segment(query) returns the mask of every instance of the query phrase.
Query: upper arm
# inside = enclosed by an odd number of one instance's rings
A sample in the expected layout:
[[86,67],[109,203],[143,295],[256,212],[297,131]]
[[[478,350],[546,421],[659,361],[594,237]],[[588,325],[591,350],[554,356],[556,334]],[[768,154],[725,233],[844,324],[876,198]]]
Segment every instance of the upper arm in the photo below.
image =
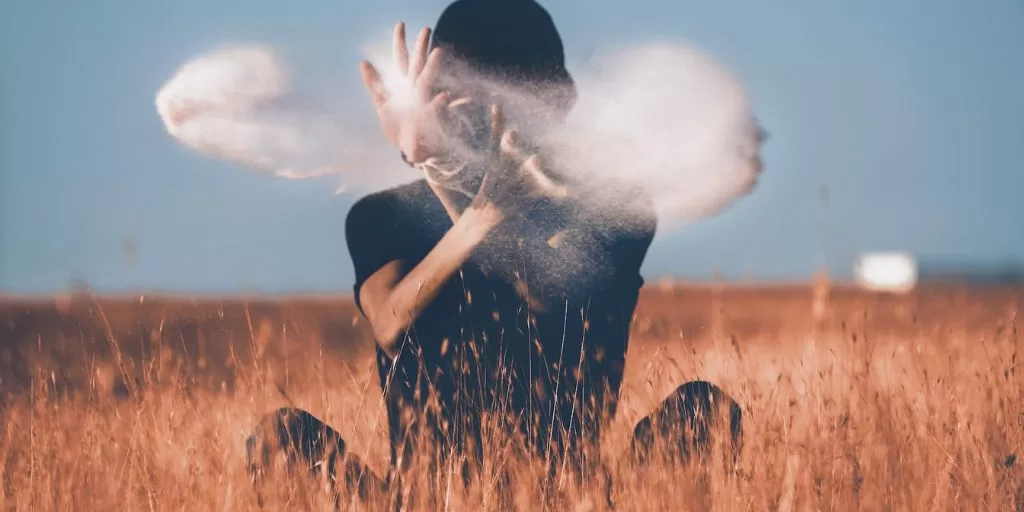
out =
[[360,287],[355,291],[357,303],[370,324],[374,326],[377,319],[376,314],[380,308],[387,300],[390,293],[401,280],[404,275],[401,260],[394,260],[387,263],[365,279]]
[[346,240],[354,270],[353,295],[356,304],[365,317],[369,311],[374,311],[387,296],[387,292],[399,282],[402,276],[402,241],[401,226],[394,207],[382,195],[370,195],[356,202],[347,215],[345,231]]

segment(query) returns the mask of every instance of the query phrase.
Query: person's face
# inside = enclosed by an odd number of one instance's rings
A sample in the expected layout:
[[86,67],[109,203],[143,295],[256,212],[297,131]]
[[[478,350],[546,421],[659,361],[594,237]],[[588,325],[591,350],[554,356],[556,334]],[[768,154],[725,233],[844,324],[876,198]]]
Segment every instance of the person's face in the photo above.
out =
[[575,98],[575,92],[572,86],[544,84],[540,85],[524,85],[510,81],[471,78],[464,80],[449,80],[437,90],[447,90],[452,101],[450,112],[449,135],[457,139],[462,144],[476,151],[488,152],[492,139],[492,125],[491,112],[494,105],[500,107],[508,129],[514,129],[527,138],[540,136],[545,132],[563,123]]
[[445,128],[450,136],[459,144],[472,151],[486,154],[489,150],[491,135],[491,105],[497,103],[497,98],[484,87],[468,85],[464,83],[458,83],[448,89],[450,100],[448,122]]

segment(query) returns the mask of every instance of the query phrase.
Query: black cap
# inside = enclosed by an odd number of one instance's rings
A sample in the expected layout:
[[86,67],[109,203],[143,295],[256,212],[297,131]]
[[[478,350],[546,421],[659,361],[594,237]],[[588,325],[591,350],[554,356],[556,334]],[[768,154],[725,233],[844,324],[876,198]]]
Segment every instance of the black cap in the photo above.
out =
[[535,84],[572,85],[572,80],[566,68],[562,40],[549,13],[534,0],[456,0],[443,11],[434,28],[432,46],[443,48],[452,56],[479,72],[509,80]]

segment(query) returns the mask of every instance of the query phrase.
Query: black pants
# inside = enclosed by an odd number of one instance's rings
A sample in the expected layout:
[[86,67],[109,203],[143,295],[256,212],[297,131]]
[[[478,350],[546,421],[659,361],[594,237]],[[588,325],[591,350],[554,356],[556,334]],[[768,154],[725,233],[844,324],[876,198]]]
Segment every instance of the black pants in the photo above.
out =
[[566,464],[576,470],[584,470],[593,456],[604,418],[610,415],[618,398],[619,382],[609,378],[606,366],[580,357],[580,346],[566,348],[560,364],[553,364],[535,344],[521,343],[509,348],[508,343],[498,342],[480,348],[471,340],[464,344],[454,344],[446,352],[433,348],[404,350],[394,359],[378,350],[378,369],[388,413],[392,468],[412,486],[454,462],[466,480],[484,466],[483,453],[486,439],[496,434],[511,453],[521,456],[531,455],[547,463],[547,472],[551,477],[560,465]]
[[[733,461],[738,456],[742,439],[740,406],[717,386],[703,381],[693,381],[680,386],[649,415],[641,420],[634,429],[627,458],[638,463],[647,463],[656,458],[683,464],[704,459],[710,455],[717,433],[723,433]],[[248,466],[257,492],[266,484],[264,469],[271,458],[279,454],[284,455],[292,468],[314,471],[320,467],[341,487],[364,498],[374,495],[389,494],[397,475],[394,466],[385,478],[375,475],[357,458],[348,452],[345,442],[337,432],[307,412],[291,408],[282,408],[264,417],[247,441]]]

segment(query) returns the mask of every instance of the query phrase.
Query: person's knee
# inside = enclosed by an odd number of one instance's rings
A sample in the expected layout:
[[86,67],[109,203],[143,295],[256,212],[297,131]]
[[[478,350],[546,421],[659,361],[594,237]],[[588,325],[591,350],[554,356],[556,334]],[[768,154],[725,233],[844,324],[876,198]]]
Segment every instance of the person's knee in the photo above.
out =
[[725,446],[727,459],[735,460],[742,445],[742,410],[739,404],[719,387],[704,381],[691,381],[679,387],[650,415],[641,420],[635,428],[632,443],[632,453],[639,461],[647,460],[653,453],[659,453],[669,459],[688,463],[695,456],[705,459],[716,445]]
[[379,480],[359,458],[346,452],[346,445],[340,434],[308,412],[300,409],[284,407],[263,416],[246,442],[246,454],[251,480],[259,492],[264,475],[269,469],[273,458],[283,455],[289,472],[298,465],[315,474],[322,470],[331,478],[365,499],[372,494],[380,494],[386,492],[386,482]]
[[258,471],[259,467],[268,463],[275,454],[281,453],[292,463],[302,461],[313,464],[324,459],[329,449],[344,452],[344,441],[331,429],[311,414],[301,409],[284,407],[263,416],[246,442],[247,458],[251,471]]

